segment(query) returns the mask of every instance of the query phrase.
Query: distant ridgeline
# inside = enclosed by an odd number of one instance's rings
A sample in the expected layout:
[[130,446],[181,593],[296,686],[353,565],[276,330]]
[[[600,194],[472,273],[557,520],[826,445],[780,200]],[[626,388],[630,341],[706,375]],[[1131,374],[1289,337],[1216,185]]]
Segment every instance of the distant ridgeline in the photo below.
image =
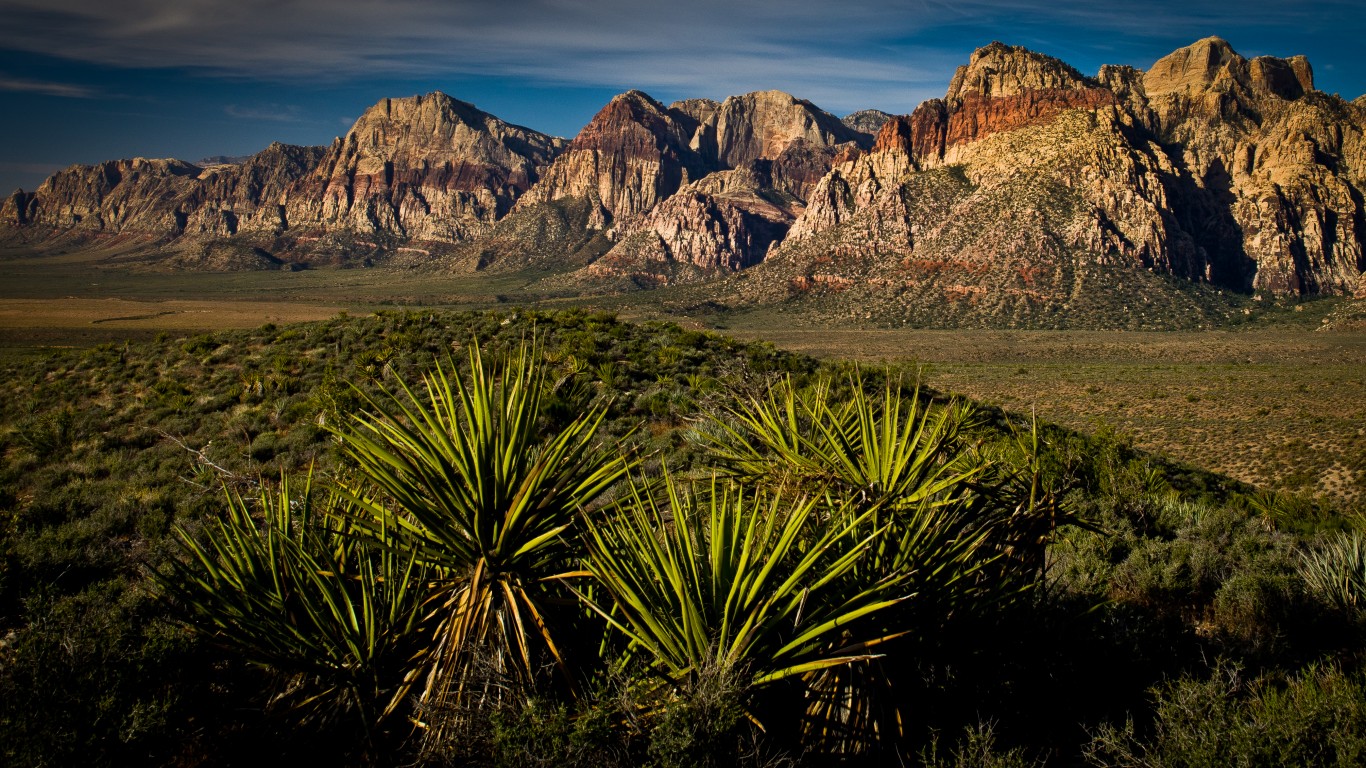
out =
[[1366,102],[1318,92],[1305,57],[1244,59],[1220,38],[1206,38],[1156,61],[1147,71],[1108,65],[1090,78],[1057,59],[995,42],[977,50],[955,74],[945,95],[897,118],[869,109],[840,119],[803,100],[775,91],[662,105],[638,90],[614,97],[571,142],[510,124],[441,93],[380,101],[328,148],[272,145],[255,156],[202,163],[137,159],[64,169],[32,192],[16,192],[0,207],[0,241],[46,247],[114,246],[187,269],[277,268],[385,261],[450,270],[543,270],[558,289],[586,293],[693,283],[712,300],[747,305],[794,301],[862,311],[879,321],[1038,323],[1047,318],[1133,326],[1136,318],[1201,311],[1197,289],[1296,296],[1365,295]]

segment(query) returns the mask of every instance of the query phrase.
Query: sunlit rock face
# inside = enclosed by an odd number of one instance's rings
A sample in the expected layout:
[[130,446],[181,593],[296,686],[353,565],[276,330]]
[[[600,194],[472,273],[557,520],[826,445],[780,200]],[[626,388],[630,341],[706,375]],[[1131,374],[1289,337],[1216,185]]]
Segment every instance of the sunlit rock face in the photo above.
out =
[[561,147],[563,141],[508,123],[442,93],[401,99],[385,99],[366,111],[346,135],[328,148],[317,169],[293,189],[285,206],[291,225],[351,229],[420,240],[457,241],[480,235],[510,210],[518,198],[530,189]]
[[[1079,289],[1075,276],[1080,265],[1133,266],[1243,291],[1304,294],[1354,293],[1361,285],[1363,269],[1362,153],[1363,109],[1314,90],[1310,66],[1304,57],[1243,59],[1219,38],[1209,38],[1162,58],[1146,73],[1127,67],[1107,67],[1090,79],[1052,58],[995,43],[977,51],[955,76],[945,97],[885,123],[870,153],[835,168],[812,192],[806,209],[775,256],[830,265],[830,253],[858,254],[856,272],[868,259],[883,267],[899,259],[908,264],[972,264],[950,288],[960,293],[984,282],[998,290],[1002,274],[1022,275],[1010,289],[1060,307]],[[916,196],[917,175],[950,169],[964,181],[949,203]],[[1037,275],[1059,276],[1043,291]],[[958,231],[963,220],[980,223],[970,233]]]

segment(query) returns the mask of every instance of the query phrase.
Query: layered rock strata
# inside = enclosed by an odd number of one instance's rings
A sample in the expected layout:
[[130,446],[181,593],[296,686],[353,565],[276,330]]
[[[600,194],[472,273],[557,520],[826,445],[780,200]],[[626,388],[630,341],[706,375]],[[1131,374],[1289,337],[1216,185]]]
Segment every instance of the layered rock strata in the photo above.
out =
[[728,98],[723,102],[699,99],[678,102],[666,107],[635,91],[617,98],[589,124],[547,174],[547,182],[520,203],[527,208],[547,200],[584,197],[601,209],[600,222],[618,244],[584,274],[590,277],[625,277],[643,286],[691,280],[745,268],[759,262],[802,212],[807,195],[836,162],[861,152],[871,139],[810,103],[775,90]]
[[296,187],[286,207],[296,225],[377,233],[422,241],[459,241],[484,233],[534,184],[562,146],[562,141],[503,121],[442,93],[403,99],[385,99],[365,112],[346,136],[329,147],[318,168]]
[[250,236],[273,247],[304,250],[331,232],[355,235],[397,243],[416,241],[456,242],[484,234],[536,181],[563,145],[563,141],[509,124],[441,93],[402,99],[386,99],[366,111],[347,134],[326,148],[274,144],[243,162],[202,167],[175,160],[138,159],[72,167],[54,175],[34,192],[12,195],[0,210],[0,217],[10,228],[63,237],[117,236],[193,248],[204,239]]
[[[1241,291],[1312,294],[1356,292],[1366,269],[1360,168],[1364,168],[1361,107],[1313,91],[1311,70],[1303,57],[1242,59],[1223,41],[1212,37],[1163,58],[1146,74],[1128,67],[1106,67],[1092,80],[1052,58],[995,43],[979,50],[955,76],[945,97],[885,123],[870,153],[838,166],[813,190],[808,207],[774,257],[801,273],[790,279],[801,286],[850,280],[880,264],[964,264],[995,265],[976,278],[944,286],[945,295],[972,295],[985,280],[997,294],[1000,275],[1048,271],[1076,275],[1086,264],[1147,269]],[[923,200],[914,192],[918,175],[948,168],[965,182],[951,202]],[[1041,293],[1021,277],[1010,291],[1032,291],[1056,310],[1080,289],[1072,277]],[[970,242],[942,237],[962,221],[981,221]],[[851,266],[832,270],[842,253]],[[931,220],[913,221],[928,206]]]

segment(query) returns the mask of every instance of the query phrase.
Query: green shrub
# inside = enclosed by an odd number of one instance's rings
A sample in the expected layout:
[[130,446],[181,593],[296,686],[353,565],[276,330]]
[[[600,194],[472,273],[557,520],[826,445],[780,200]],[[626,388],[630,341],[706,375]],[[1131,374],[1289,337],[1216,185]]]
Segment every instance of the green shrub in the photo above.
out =
[[1030,759],[1023,748],[1018,747],[1002,750],[997,747],[996,726],[992,723],[981,723],[974,727],[969,727],[964,730],[962,739],[946,754],[940,755],[940,739],[936,736],[928,747],[921,751],[920,762],[924,768],[1036,768],[1043,765],[1043,761]]
[[691,678],[689,682],[662,704],[651,720],[647,753],[658,768],[720,768],[739,765],[744,749],[744,739],[749,729],[744,706],[746,682],[730,668],[716,665],[707,665]]
[[1358,675],[1351,675],[1334,666],[1312,666],[1297,675],[1269,674],[1246,681],[1235,667],[1223,666],[1209,680],[1180,680],[1156,689],[1152,732],[1141,731],[1131,719],[1124,727],[1106,726],[1100,729],[1087,751],[1091,763],[1100,766],[1158,768],[1221,768],[1225,766],[1358,766],[1366,762],[1366,686]]

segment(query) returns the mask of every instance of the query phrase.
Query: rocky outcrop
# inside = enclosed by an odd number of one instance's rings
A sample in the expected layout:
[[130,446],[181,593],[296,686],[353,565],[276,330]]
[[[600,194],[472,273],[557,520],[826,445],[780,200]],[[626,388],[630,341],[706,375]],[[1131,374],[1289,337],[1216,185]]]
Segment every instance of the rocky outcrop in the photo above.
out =
[[62,236],[143,238],[160,244],[184,237],[205,238],[231,237],[241,231],[282,232],[287,226],[284,204],[297,185],[318,165],[322,149],[276,144],[238,164],[217,164],[204,168],[177,160],[150,160],[139,158],[104,163],[94,166],[74,166],[52,176],[32,194],[13,196],[1,215],[4,222]]
[[1137,120],[1169,151],[1185,175],[1173,208],[1201,247],[1220,261],[1239,264],[1221,282],[1237,289],[1302,294],[1350,294],[1366,266],[1362,248],[1366,238],[1362,201],[1366,163],[1366,116],[1360,108],[1314,90],[1312,69],[1304,57],[1244,59],[1220,38],[1207,38],[1158,60],[1142,78],[1142,91],[1135,96]]
[[683,188],[649,213],[636,229],[584,272],[590,278],[626,278],[637,285],[648,286],[679,282],[689,282],[750,267],[760,262],[773,244],[783,239],[794,217],[772,193],[772,180],[751,167],[717,172]]
[[780,91],[763,91],[730,97],[720,103],[703,100],[678,101],[670,108],[689,115],[697,122],[697,129],[689,144],[715,169],[742,168],[760,160],[774,160],[795,144],[817,147],[833,147],[847,143],[867,145],[869,135],[851,128],[837,118],[810,103]]
[[0,203],[0,232],[7,227],[13,232],[17,232],[33,223],[35,217],[39,214],[36,195],[17,189]]
[[867,144],[871,137],[856,131],[810,103],[777,91],[756,92],[718,102],[705,99],[684,100],[665,107],[638,90],[619,95],[585,127],[547,173],[545,180],[520,204],[527,207],[562,198],[588,198],[601,208],[600,224],[623,236],[636,230],[645,215],[684,186],[718,170],[751,169],[778,185],[778,189],[798,201],[828,171],[840,151],[856,151],[860,143]]
[[74,231],[81,234],[114,234],[123,232],[169,237],[183,233],[187,221],[186,200],[195,189],[201,168],[178,160],[134,158],[130,160],[111,161],[92,166],[74,166],[54,174],[16,208],[15,217],[23,215],[23,224],[51,232]]
[[971,97],[1002,98],[1040,91],[1079,90],[1090,86],[1092,82],[1070,66],[1055,58],[1020,47],[1008,45],[995,41],[973,52],[967,64],[957,68],[946,93],[945,101],[951,103]]
[[870,135],[876,135],[885,123],[892,118],[893,114],[874,109],[860,110],[845,116],[842,121],[846,126],[859,133]]
[[204,169],[183,204],[187,213],[184,234],[212,237],[229,237],[242,232],[283,233],[291,227],[287,207],[297,187],[318,165],[325,153],[321,147],[301,147],[274,143],[261,152],[233,164],[214,164]]
[[[980,50],[957,72],[944,99],[927,101],[912,114],[887,121],[867,155],[836,166],[811,193],[808,207],[772,258],[786,265],[789,285],[835,285],[898,259],[905,264],[996,264],[1001,271],[1063,275],[1048,288],[1004,285],[992,269],[965,270],[966,279],[942,286],[945,295],[1031,291],[1055,312],[1076,303],[1076,276],[1096,267],[1147,270],[1240,290],[1319,294],[1353,292],[1364,274],[1362,180],[1362,109],[1314,91],[1310,66],[1302,57],[1244,59],[1215,37],[1161,59],[1146,74],[1130,67],[1104,67],[1094,80],[1049,57],[995,43]],[[960,176],[965,184],[924,184],[924,178],[942,168]],[[957,190],[949,199],[922,200],[929,188]],[[901,291],[909,290],[902,278],[886,278]],[[964,221],[977,222],[971,233],[960,229]]]
[[580,132],[547,171],[542,182],[520,201],[519,206],[525,208],[556,200],[574,198],[590,200],[597,210],[593,223],[596,227],[628,226],[689,181],[702,177],[708,170],[705,160],[689,143],[698,128],[696,120],[680,110],[667,108],[640,91],[631,91],[613,98]]
[[1091,110],[1118,103],[1116,94],[1098,82],[1087,78],[1059,60],[1021,48],[995,42],[973,53],[968,65],[959,67],[943,100],[928,100],[907,117],[893,119],[904,124],[893,126],[892,133],[879,134],[879,147],[886,148],[889,141],[898,143],[915,157],[918,164],[932,166],[960,161],[956,149],[993,135],[1047,122],[1069,109]]
[[638,284],[655,285],[744,268],[758,262],[803,209],[806,196],[835,163],[860,153],[872,140],[806,101],[775,90],[727,98],[724,102],[699,99],[676,102],[667,108],[638,91],[618,96],[579,134],[546,175],[546,181],[518,204],[528,210],[551,200],[586,199],[600,212],[596,224],[606,229],[617,245],[582,275],[590,279],[629,277]]
[[286,203],[285,214],[294,227],[349,230],[415,240],[456,242],[482,234],[531,188],[562,146],[562,141],[502,121],[470,105],[440,93],[401,99],[385,99],[366,111],[345,136],[330,146],[315,172],[297,186]]

